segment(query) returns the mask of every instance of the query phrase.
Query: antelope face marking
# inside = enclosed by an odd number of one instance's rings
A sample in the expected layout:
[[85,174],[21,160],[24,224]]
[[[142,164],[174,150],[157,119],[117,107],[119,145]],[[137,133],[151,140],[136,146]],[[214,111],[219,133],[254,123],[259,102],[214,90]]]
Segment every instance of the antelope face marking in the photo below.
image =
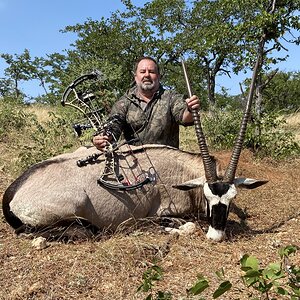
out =
[[225,230],[231,201],[236,197],[237,191],[235,186],[236,185],[222,182],[218,182],[214,183],[205,183],[203,189],[206,202],[206,212],[208,219],[209,225],[209,229],[207,233],[207,238],[217,241],[222,240],[225,236]]

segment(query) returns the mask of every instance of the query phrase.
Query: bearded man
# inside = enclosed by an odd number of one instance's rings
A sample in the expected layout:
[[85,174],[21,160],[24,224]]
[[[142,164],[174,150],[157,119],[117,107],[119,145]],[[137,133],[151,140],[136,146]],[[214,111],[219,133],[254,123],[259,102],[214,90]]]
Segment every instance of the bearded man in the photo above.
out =
[[193,125],[192,109],[199,109],[199,101],[198,97],[194,95],[190,98],[184,99],[183,95],[178,94],[173,91],[165,89],[160,82],[161,76],[159,66],[153,58],[149,57],[142,57],[136,61],[134,68],[134,73],[135,85],[113,105],[110,115],[115,120],[111,125],[109,134],[98,135],[93,138],[93,143],[99,150],[103,150],[112,139],[117,140],[123,135],[123,139],[129,143],[136,145],[147,144],[163,144],[178,148],[179,146],[179,125],[188,126]]

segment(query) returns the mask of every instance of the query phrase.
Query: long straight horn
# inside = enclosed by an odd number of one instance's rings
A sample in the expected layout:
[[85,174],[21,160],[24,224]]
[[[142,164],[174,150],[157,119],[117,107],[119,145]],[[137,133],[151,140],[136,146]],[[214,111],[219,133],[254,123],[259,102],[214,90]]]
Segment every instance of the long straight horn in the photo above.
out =
[[257,59],[254,67],[251,81],[250,88],[247,99],[247,102],[242,120],[239,133],[237,137],[231,157],[230,161],[225,173],[223,180],[225,182],[233,183],[239,159],[241,153],[244,140],[246,131],[247,125],[251,111],[251,107],[253,99],[257,77],[262,65],[264,51],[265,39],[265,35],[263,35],[259,43]]
[[[201,124],[200,117],[199,113],[197,109],[192,109],[192,113],[195,129],[199,147],[202,158],[207,182],[211,183],[217,181],[217,176],[215,168],[212,160],[209,154],[208,148],[206,143],[205,136],[204,136]],[[189,98],[190,97],[192,97],[192,92],[189,80],[186,69],[185,64],[183,59],[181,59],[184,75],[188,91]]]

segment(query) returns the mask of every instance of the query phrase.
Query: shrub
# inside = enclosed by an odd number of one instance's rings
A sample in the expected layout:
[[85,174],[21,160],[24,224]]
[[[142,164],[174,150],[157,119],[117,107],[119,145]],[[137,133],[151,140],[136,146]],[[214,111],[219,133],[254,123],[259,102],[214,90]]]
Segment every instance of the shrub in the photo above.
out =
[[[286,121],[277,114],[272,113],[263,115],[259,121],[254,115],[248,125],[244,142],[245,147],[252,150],[260,157],[271,157],[275,159],[282,159],[300,155],[300,146],[295,140],[293,133],[284,128]],[[240,125],[242,117],[242,112],[238,110],[225,111],[217,110],[203,117],[203,125],[205,134],[210,147],[216,150],[226,149],[230,149],[233,147]]]
[[286,121],[280,117],[278,113],[272,113],[263,115],[260,121],[256,120],[249,124],[246,137],[245,142],[246,147],[251,149],[255,151],[259,157],[264,157],[268,156],[277,159],[282,159],[299,155],[300,153],[300,146],[295,140],[294,134],[290,131],[285,128]]
[[53,107],[50,108],[50,112],[41,121],[40,114],[45,114],[45,107],[40,108],[34,105],[30,106],[18,103],[12,99],[4,99],[8,101],[0,101],[0,139],[2,150],[2,167],[5,172],[11,176],[16,176],[33,164],[53,156],[60,154],[80,145],[82,141],[76,138],[71,125],[72,116],[64,111]]
[[72,131],[72,129],[66,119],[59,115],[52,112],[48,114],[50,114],[50,119],[44,123],[39,123],[35,118],[29,128],[28,134],[28,138],[27,143],[20,143],[20,155],[17,163],[20,169],[23,170],[27,168],[31,165],[54,156],[65,152],[72,149],[74,145],[78,146],[79,141],[75,139],[75,135]]
[[241,268],[244,272],[242,278],[245,285],[250,288],[253,288],[262,294],[266,296],[266,299],[278,299],[276,298],[270,298],[272,294],[281,297],[285,296],[292,300],[300,299],[300,288],[299,284],[300,278],[300,269],[295,265],[289,263],[289,255],[295,254],[297,247],[290,245],[279,250],[280,262],[270,263],[264,268],[260,267],[259,261],[256,257],[246,254],[240,259]]
[[215,110],[210,113],[203,116],[203,130],[207,139],[208,144],[215,150],[228,149],[232,148],[237,135],[240,124],[242,114],[240,110],[223,111],[224,110]]
[[11,135],[12,131],[21,132],[35,119],[34,115],[25,112],[25,105],[19,105],[11,101],[1,101],[0,104],[0,139],[6,138]]
[[[297,246],[289,245],[279,249],[280,262],[274,262],[270,263],[264,268],[260,266],[260,262],[256,257],[245,254],[240,260],[240,269],[244,272],[241,278],[245,286],[250,289],[254,288],[260,295],[260,298],[250,298],[254,300],[263,299],[284,299],[297,300],[300,296],[300,268],[290,262],[290,256],[295,254],[297,250]],[[163,269],[157,265],[153,265],[143,273],[143,283],[138,287],[137,292],[143,292],[148,294],[144,300],[168,300],[172,299],[172,293],[162,291],[154,292],[153,289],[155,283],[163,279]],[[209,299],[214,299],[218,298],[233,288],[232,283],[225,278],[224,270],[223,268],[219,271],[215,272],[218,278],[221,282],[217,288],[213,292]],[[196,283],[190,288],[186,290],[188,298],[181,298],[184,299],[190,299],[190,297],[201,295],[209,286],[209,280],[205,278],[202,274],[198,274]],[[207,298],[202,297],[198,299],[202,299],[205,300]],[[275,295],[281,298],[274,298]]]

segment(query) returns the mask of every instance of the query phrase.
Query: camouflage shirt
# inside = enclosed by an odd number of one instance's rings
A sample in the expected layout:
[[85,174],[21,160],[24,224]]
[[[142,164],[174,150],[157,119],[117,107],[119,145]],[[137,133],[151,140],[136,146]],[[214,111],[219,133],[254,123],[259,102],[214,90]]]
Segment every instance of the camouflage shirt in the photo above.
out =
[[123,136],[122,138],[129,142],[134,139],[138,140],[131,143],[137,145],[150,143],[155,144],[163,144],[179,148],[179,125],[188,126],[194,123],[183,123],[182,120],[184,111],[187,107],[183,96],[169,90],[165,90],[161,85],[159,89],[155,94],[150,102],[146,103],[137,96],[137,90],[136,86],[131,89],[114,104],[110,116],[116,116],[116,120],[112,126],[112,131],[117,140],[118,140],[123,132]]

